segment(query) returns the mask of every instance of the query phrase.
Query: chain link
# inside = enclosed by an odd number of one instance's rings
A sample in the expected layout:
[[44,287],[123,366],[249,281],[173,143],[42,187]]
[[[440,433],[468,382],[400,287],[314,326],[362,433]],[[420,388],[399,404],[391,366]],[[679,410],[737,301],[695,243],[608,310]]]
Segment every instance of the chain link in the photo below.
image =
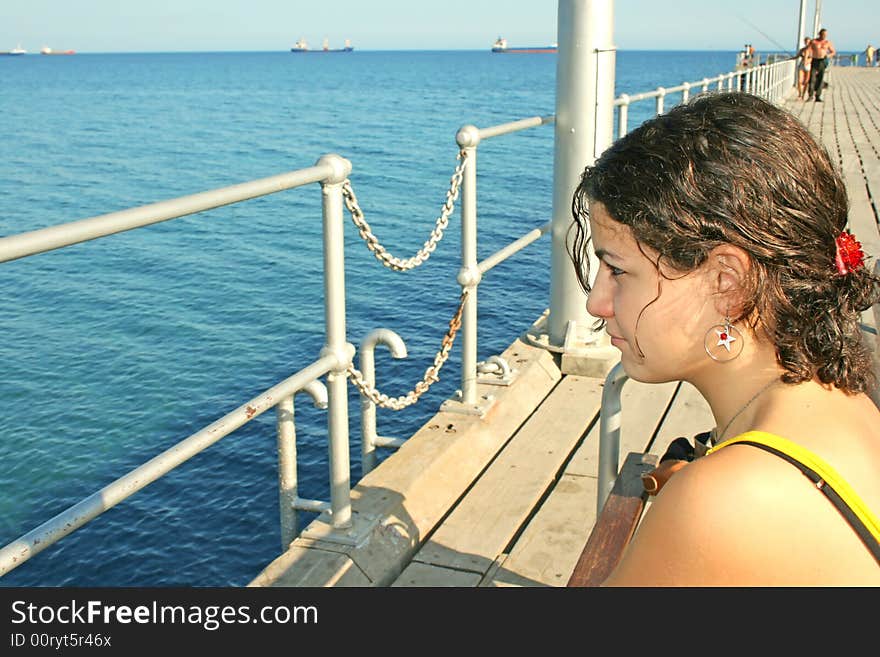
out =
[[462,292],[457,310],[449,323],[449,328],[442,341],[441,348],[435,356],[433,364],[426,370],[422,380],[416,383],[413,389],[405,395],[394,398],[379,392],[376,388],[365,381],[363,374],[351,364],[347,370],[353,383],[363,395],[379,407],[400,410],[414,404],[429,389],[431,385],[439,380],[439,371],[447,361],[457,333],[461,326],[461,318],[469,293],[469,288],[465,288]]
[[398,271],[407,271],[424,263],[436,249],[437,244],[442,238],[459,195],[464,171],[467,161],[467,152],[462,148],[456,157],[459,161],[450,180],[450,187],[447,191],[446,200],[429,238],[415,256],[405,259],[394,257],[382,245],[374,234],[359,205],[349,179],[344,180],[342,188],[344,202],[361,237],[366,243],[367,247],[385,267]]

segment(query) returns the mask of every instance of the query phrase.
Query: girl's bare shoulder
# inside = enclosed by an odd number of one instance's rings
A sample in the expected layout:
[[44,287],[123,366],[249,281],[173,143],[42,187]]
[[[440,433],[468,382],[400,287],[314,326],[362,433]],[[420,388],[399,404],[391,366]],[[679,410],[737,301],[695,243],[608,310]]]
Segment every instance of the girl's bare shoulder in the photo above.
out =
[[799,470],[780,458],[749,445],[730,445],[681,469],[667,483],[649,508],[624,558],[609,584],[675,585],[774,585],[864,582],[872,578],[880,585],[880,570],[865,547],[837,511]]

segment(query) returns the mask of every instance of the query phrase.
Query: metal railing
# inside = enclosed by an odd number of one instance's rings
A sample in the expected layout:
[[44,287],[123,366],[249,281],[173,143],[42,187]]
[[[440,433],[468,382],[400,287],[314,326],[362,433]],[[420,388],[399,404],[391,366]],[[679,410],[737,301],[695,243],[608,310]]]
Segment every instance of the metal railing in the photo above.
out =
[[[324,251],[327,340],[319,359],[120,478],[0,549],[0,575],[5,574],[274,406],[278,406],[279,486],[282,509],[282,534],[289,533],[295,522],[284,507],[298,505],[311,509],[324,508],[321,503],[296,498],[293,396],[300,391],[310,392],[318,405],[330,407],[331,479],[334,517],[350,517],[348,482],[347,435],[333,428],[341,423],[347,426],[346,394],[344,373],[354,348],[344,341],[345,311],[342,273],[343,261],[342,240],[337,238],[343,228],[341,184],[351,169],[350,162],[331,153],[319,159],[315,166],[262,179],[6,237],[0,239],[0,262],[6,262],[60,248],[317,182],[322,186],[325,235]],[[325,374],[331,382],[330,394],[317,379]],[[334,377],[343,385],[332,385]]]
[[668,88],[660,87],[654,90],[631,95],[622,93],[613,103],[617,110],[617,136],[621,137],[628,133],[628,110],[633,103],[651,99],[655,101],[655,116],[665,112],[666,98],[671,95],[677,95],[679,102],[687,102],[692,92],[705,93],[711,90],[724,91],[740,90],[760,96],[772,102],[777,103],[784,99],[794,88],[796,62],[793,58],[769,64],[758,65],[693,82],[685,82],[677,86]]
[[[327,514],[335,530],[351,527],[351,510],[347,383],[356,348],[346,338],[343,218],[343,187],[351,170],[350,161],[332,153],[321,157],[313,167],[139,207],[0,238],[1,263],[314,183],[321,183],[322,193],[325,326],[326,340],[319,359],[125,475],[0,549],[0,577],[177,467],[272,407],[276,408],[279,469],[279,504],[282,550],[298,535],[297,510]],[[478,369],[485,364],[477,363],[476,289],[483,274],[549,232],[550,223],[537,227],[480,262],[476,262],[476,147],[480,140],[551,123],[553,118],[535,117],[483,129],[467,126],[456,135],[460,146],[469,152],[463,188],[462,221],[462,266],[457,277],[464,291],[469,291],[463,316],[462,400],[473,400]],[[297,489],[297,460],[294,396],[302,391],[309,394],[317,407],[328,410],[330,502],[300,498]],[[399,447],[404,440],[376,436],[374,404],[366,399],[361,406],[363,474],[375,465],[375,447]],[[377,344],[388,344],[394,357],[406,357],[404,342],[389,329],[376,329],[361,344],[361,366],[369,383],[374,383],[373,351]],[[486,361],[507,375],[510,369],[495,356]],[[326,375],[326,384],[318,380]]]
[[[536,116],[480,129],[473,125],[465,125],[456,133],[456,139],[466,163],[463,172],[461,186],[461,264],[457,278],[465,299],[461,317],[461,387],[454,398],[444,403],[444,409],[463,413],[483,415],[492,399],[477,399],[477,384],[480,371],[490,370],[489,362],[493,361],[497,371],[505,382],[509,382],[510,367],[497,356],[478,363],[477,290],[485,273],[549,232],[552,222],[547,222],[527,233],[481,261],[477,262],[477,147],[483,140],[553,123],[555,118]],[[376,427],[376,404],[362,393],[361,397],[362,415],[362,474],[368,474],[376,465],[376,447],[396,449],[403,444],[404,439],[379,436]],[[373,359],[373,350],[378,343],[390,347],[393,358],[405,357],[406,348],[401,337],[387,329],[381,329],[367,337],[362,345],[361,364],[363,375],[371,384],[375,383]]]

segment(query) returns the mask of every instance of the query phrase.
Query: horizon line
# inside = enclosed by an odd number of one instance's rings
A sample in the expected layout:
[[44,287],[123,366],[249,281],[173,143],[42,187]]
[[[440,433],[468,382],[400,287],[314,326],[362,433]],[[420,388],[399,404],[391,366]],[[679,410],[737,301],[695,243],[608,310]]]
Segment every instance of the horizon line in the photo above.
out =
[[[65,49],[66,50],[74,50],[74,54],[201,54],[224,53],[285,53],[290,52],[290,47],[281,50],[275,49],[245,50],[239,49],[219,50],[83,50]],[[484,52],[492,54],[505,54],[503,53],[492,53],[491,47],[481,48],[362,48],[353,47],[349,54],[353,52]],[[615,52],[708,52],[731,53],[741,52],[739,49],[701,48],[617,48]],[[765,50],[760,52],[789,52],[782,48]],[[41,51],[27,51],[23,55],[42,55]],[[307,52],[319,54],[325,52],[319,48]],[[64,53],[63,49],[55,52]],[[552,53],[539,53],[543,54],[554,54]]]

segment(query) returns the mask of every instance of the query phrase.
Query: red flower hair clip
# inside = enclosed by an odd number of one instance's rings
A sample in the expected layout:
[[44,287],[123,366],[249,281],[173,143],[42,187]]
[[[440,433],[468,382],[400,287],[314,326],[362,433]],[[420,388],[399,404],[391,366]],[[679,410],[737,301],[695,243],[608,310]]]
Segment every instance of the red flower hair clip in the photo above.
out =
[[840,275],[845,275],[858,269],[864,266],[864,253],[859,242],[856,239],[848,230],[843,230],[835,241],[836,246],[835,261],[837,270]]

